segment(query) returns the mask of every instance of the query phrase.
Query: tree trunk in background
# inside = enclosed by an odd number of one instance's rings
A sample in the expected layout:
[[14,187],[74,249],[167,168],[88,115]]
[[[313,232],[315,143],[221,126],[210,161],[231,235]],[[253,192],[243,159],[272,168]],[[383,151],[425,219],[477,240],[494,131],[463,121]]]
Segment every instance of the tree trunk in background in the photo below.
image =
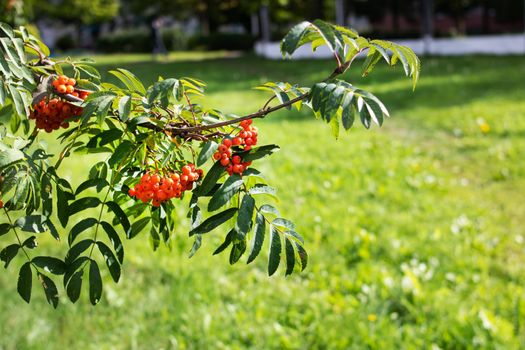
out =
[[434,11],[433,6],[433,0],[422,0],[422,31],[424,43],[424,54],[430,54],[433,34],[433,15]]
[[399,0],[392,0],[391,3],[391,7],[393,23],[392,24],[392,29],[394,33],[398,33],[399,29]]
[[345,11],[344,0],[336,0],[335,8],[335,12],[336,24],[338,25],[345,26]]
[[260,18],[261,24],[262,38],[263,42],[269,42],[271,38],[270,22],[268,6],[266,5],[262,5],[260,9]]
[[259,22],[259,18],[257,13],[252,13],[250,17],[251,31],[252,36],[255,37],[259,37],[260,31]]
[[482,5],[483,6],[482,19],[482,30],[484,34],[488,34],[490,31],[490,11],[489,2],[485,0]]

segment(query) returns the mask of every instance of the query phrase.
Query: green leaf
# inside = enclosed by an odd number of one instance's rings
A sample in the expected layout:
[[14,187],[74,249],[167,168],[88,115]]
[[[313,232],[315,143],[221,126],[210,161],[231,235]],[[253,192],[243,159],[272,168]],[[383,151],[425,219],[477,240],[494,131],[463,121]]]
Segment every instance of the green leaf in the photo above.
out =
[[97,262],[94,260],[90,260],[89,279],[89,295],[90,301],[92,305],[96,305],[100,301],[102,294],[102,281],[99,268]]
[[107,266],[113,279],[117,284],[121,275],[121,267],[117,260],[115,256],[109,247],[102,242],[98,241],[96,243],[98,247],[100,252],[104,257]]
[[63,191],[60,186],[56,185],[57,193],[57,215],[61,224],[64,228],[66,227],[69,220],[69,212],[68,197],[67,192]]
[[237,234],[235,230],[233,229],[229,231],[229,232],[226,236],[224,241],[213,253],[213,255],[216,255],[220,253],[226,249],[232,242],[236,236]]
[[278,210],[273,206],[269,204],[265,204],[260,207],[260,212],[270,214],[277,216],[280,216],[280,214]]
[[4,224],[0,224],[0,236],[7,234],[11,229],[11,225],[7,223],[2,223]]
[[277,192],[276,189],[270,186],[261,184],[257,184],[248,191],[249,194],[254,195],[264,194],[269,195],[273,197],[275,197]]
[[96,197],[84,197],[77,200],[70,204],[68,209],[69,211],[69,216],[72,216],[76,214],[89,208],[94,208],[98,207],[101,203],[100,199]]
[[194,229],[190,231],[190,236],[197,234],[203,234],[208,232],[212,230],[226,222],[232,218],[237,212],[237,208],[231,208],[224,211],[214,215],[206,220],[200,225]]
[[17,162],[23,160],[24,160],[25,156],[24,153],[18,150],[14,149],[5,148],[0,146],[0,169]]
[[32,236],[28,238],[22,243],[22,247],[26,247],[29,249],[33,249],[37,247],[38,246],[38,242],[36,240],[36,236]]
[[131,96],[125,96],[120,99],[118,109],[119,116],[122,121],[125,122],[129,119],[131,108]]
[[287,266],[286,269],[285,276],[292,274],[294,269],[295,263],[295,252],[292,244],[290,240],[286,237],[285,240],[286,264]]
[[74,303],[79,299],[81,291],[83,275],[84,275],[84,270],[82,269],[73,274],[68,283],[66,288],[66,292],[68,296],[72,303]]
[[237,238],[240,240],[244,240],[247,233],[251,230],[252,226],[252,222],[253,214],[255,207],[255,200],[249,195],[244,195],[243,199],[242,199],[237,218],[235,229],[237,233]]
[[342,57],[342,51],[344,44],[341,35],[335,29],[332,25],[321,20],[314,20],[313,23],[327,44],[331,51],[338,55],[340,57]]
[[208,211],[213,211],[217,210],[227,203],[234,195],[238,193],[241,188],[243,184],[242,178],[237,174],[232,174],[215,193],[212,197],[208,205]]
[[281,239],[279,233],[275,227],[272,224],[270,227],[270,248],[268,266],[268,273],[271,277],[276,271],[280,263],[282,247]]
[[45,294],[48,302],[50,304],[56,309],[58,305],[59,296],[58,295],[58,291],[56,286],[54,282],[48,277],[40,273],[38,273],[38,277],[44,289]]
[[305,21],[296,25],[286,34],[281,43],[281,52],[284,56],[287,54],[292,55],[299,46],[300,41],[307,32],[307,29],[311,26],[310,22]]
[[22,299],[29,303],[31,298],[32,284],[32,271],[30,262],[25,262],[20,269],[19,274],[17,286],[17,290]]
[[131,91],[137,92],[142,95],[146,95],[146,90],[144,86],[137,78],[134,74],[124,69],[120,68],[116,70],[109,71],[109,73],[113,75],[123,82],[126,87]]
[[293,230],[289,230],[285,232],[286,234],[291,236],[298,240],[299,241],[303,244],[304,244],[304,240],[302,236],[300,234]]
[[247,261],[247,264],[251,263],[259,254],[261,250],[262,246],[264,242],[266,227],[266,223],[265,219],[263,215],[257,212],[256,217],[253,241],[251,251]]
[[17,244],[13,244],[8,246],[1,251],[0,252],[0,260],[4,262],[4,267],[7,268],[12,260],[17,254],[21,246]]
[[300,256],[301,266],[301,271],[302,271],[307,267],[308,261],[308,256],[306,251],[301,245],[296,242],[294,242],[296,248],[298,252],[299,258]]
[[121,240],[113,226],[108,223],[102,220],[101,224],[107,234],[109,239],[111,242],[116,253],[118,259],[121,264],[123,263],[124,257],[124,248]]
[[123,162],[127,157],[132,150],[136,149],[136,145],[130,141],[128,140],[123,140],[115,150],[108,162],[111,168],[115,168],[115,167]]
[[232,247],[230,254],[229,261],[231,265],[235,264],[242,256],[246,250],[246,243],[243,239],[242,241],[236,242]]
[[16,220],[15,226],[21,229],[22,231],[36,233],[41,233],[47,231],[46,223],[47,219],[44,215],[31,215],[29,216],[22,217]]
[[32,263],[37,266],[43,269],[47,272],[57,275],[63,275],[66,271],[66,265],[63,261],[59,259],[54,257],[44,256],[40,256],[32,259]]
[[112,129],[106,130],[104,131],[91,138],[89,142],[86,145],[86,147],[91,148],[101,147],[115,141],[120,140],[124,132],[120,130],[115,128],[110,128]]
[[99,192],[104,188],[108,186],[109,186],[109,184],[105,179],[99,178],[96,178],[92,179],[88,179],[78,186],[75,192],[75,196],[79,195],[79,194],[88,189],[93,187],[97,187],[97,192]]
[[205,196],[213,189],[217,182],[224,173],[224,168],[219,162],[215,162],[206,175],[203,180],[200,186],[196,190],[198,196]]
[[74,261],[85,251],[92,246],[95,242],[94,240],[90,239],[85,239],[72,246],[69,250],[66,256],[65,261],[66,264],[69,265]]
[[122,210],[118,204],[112,201],[110,201],[106,203],[106,205],[115,215],[124,229],[126,236],[128,236],[131,232],[131,225],[127,216],[123,210]]
[[212,157],[213,153],[217,150],[218,146],[218,144],[212,140],[206,142],[202,148],[202,149],[197,158],[197,166],[200,166],[204,164],[208,159]]
[[263,158],[276,152],[280,150],[280,147],[276,145],[265,145],[263,146],[251,149],[248,154],[243,154],[242,157],[243,161],[247,162]]
[[97,219],[93,218],[85,218],[77,223],[77,224],[74,225],[70,231],[68,238],[68,244],[71,246],[75,240],[78,235],[87,230],[96,226],[98,222]]
[[201,246],[202,242],[202,235],[197,235],[196,234],[195,239],[190,252],[189,254],[189,258],[192,258],[196,253]]
[[145,217],[133,223],[131,227],[131,231],[129,235],[126,238],[131,239],[138,235],[148,224],[151,218],[149,217]]
[[295,230],[295,226],[294,223],[289,220],[282,218],[277,218],[272,221],[272,225],[273,225],[289,229],[290,230]]

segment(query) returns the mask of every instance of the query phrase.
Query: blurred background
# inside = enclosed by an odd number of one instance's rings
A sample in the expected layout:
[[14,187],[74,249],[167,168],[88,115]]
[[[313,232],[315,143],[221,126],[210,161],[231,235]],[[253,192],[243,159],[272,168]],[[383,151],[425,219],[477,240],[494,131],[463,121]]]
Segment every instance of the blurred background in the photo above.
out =
[[[35,279],[31,305],[25,304],[15,291],[21,257],[0,273],[0,349],[465,349],[525,349],[525,49],[524,0],[345,0],[215,1],[179,0],[151,1],[135,0],[0,0],[0,20],[16,25],[23,24],[42,37],[57,57],[93,57],[105,80],[116,83],[106,71],[119,67],[129,69],[150,85],[159,77],[194,77],[207,81],[207,96],[195,101],[228,113],[243,114],[259,110],[269,96],[251,88],[268,81],[285,81],[307,86],[325,78],[335,67],[322,50],[313,54],[309,48],[297,53],[303,60],[278,60],[278,41],[292,25],[305,19],[321,18],[356,28],[364,36],[387,38],[409,44],[422,56],[421,79],[414,93],[401,68],[380,65],[367,77],[362,77],[358,59],[343,78],[379,96],[393,115],[382,128],[367,130],[358,125],[335,141],[327,127],[306,111],[281,111],[255,124],[260,128],[260,142],[280,144],[282,151],[255,164],[279,192],[281,214],[295,221],[311,257],[307,271],[285,278],[283,271],[268,279],[265,256],[250,265],[239,263],[230,267],[227,255],[211,256],[227,232],[218,231],[206,236],[196,257],[187,259],[192,243],[187,236],[188,224],[183,202],[178,209],[180,224],[172,233],[170,245],[153,252],[147,230],[127,244],[121,282],[116,286],[104,269],[104,294],[98,307],[89,305],[86,288],[75,306],[62,297],[58,310],[51,309]],[[77,186],[99,155],[72,155],[62,167],[63,175]],[[46,235],[39,236],[39,254],[64,252],[65,246]],[[53,134],[40,139],[53,151],[60,147]],[[0,248],[12,243],[7,235],[0,238]]]

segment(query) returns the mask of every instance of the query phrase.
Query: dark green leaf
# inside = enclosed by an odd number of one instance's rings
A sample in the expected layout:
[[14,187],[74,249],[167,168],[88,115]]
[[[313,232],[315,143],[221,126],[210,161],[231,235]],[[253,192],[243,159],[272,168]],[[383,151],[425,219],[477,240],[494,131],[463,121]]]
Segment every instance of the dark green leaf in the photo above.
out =
[[149,217],[145,217],[133,223],[132,225],[130,234],[126,238],[131,239],[138,235],[148,224],[151,218]]
[[303,271],[307,266],[308,261],[308,257],[307,253],[301,245],[296,242],[294,242],[296,248],[301,262],[301,271]]
[[68,242],[70,246],[72,245],[78,235],[87,230],[91,228],[94,228],[97,223],[98,223],[97,219],[93,218],[87,218],[82,220],[73,226],[69,234],[68,238]]
[[234,229],[233,229],[229,231],[229,232],[226,236],[224,241],[213,253],[213,255],[217,255],[218,254],[225,250],[231,243],[236,236],[237,234]]
[[115,150],[108,162],[111,168],[115,168],[115,167],[123,162],[134,149],[136,149],[136,145],[131,142],[127,140],[123,140]]
[[137,92],[141,95],[145,95],[146,91],[143,84],[137,78],[134,74],[124,69],[120,68],[113,71],[108,71],[122,81],[127,88],[131,91]]
[[101,224],[104,229],[106,232],[111,242],[116,253],[118,259],[121,264],[123,263],[124,257],[124,248],[122,242],[115,229],[108,223],[102,220]]
[[2,224],[0,224],[0,236],[7,234],[11,229],[11,225],[6,223]]
[[214,187],[217,182],[223,174],[225,170],[223,166],[219,162],[215,162],[206,175],[203,180],[201,184],[197,189],[198,196],[204,196],[208,194]]
[[12,260],[17,254],[19,250],[20,246],[21,245],[15,244],[13,244],[8,246],[1,251],[0,252],[0,260],[4,262],[4,267],[7,268]]
[[48,277],[40,273],[38,273],[38,277],[44,289],[45,294],[48,302],[50,304],[56,309],[58,305],[59,296],[58,295],[58,291],[56,286],[54,282]]
[[46,223],[47,219],[44,215],[31,215],[29,216],[22,217],[16,220],[15,226],[21,229],[22,231],[36,233],[41,233],[47,231]]
[[109,184],[105,179],[99,178],[95,178],[93,179],[89,179],[85,181],[81,184],[78,187],[74,195],[78,195],[82,192],[88,189],[93,187],[97,187],[97,192],[99,192],[104,188],[108,186],[109,186]]
[[74,261],[85,251],[92,246],[95,242],[91,239],[87,239],[79,242],[71,247],[68,252],[65,259],[65,264],[69,265]]
[[74,273],[70,279],[67,285],[66,290],[68,296],[70,300],[74,303],[79,299],[81,291],[83,275],[84,274],[84,270],[83,269]]
[[247,233],[251,230],[252,224],[253,213],[255,208],[255,200],[249,195],[244,195],[243,199],[242,199],[238,214],[235,229],[236,233],[237,231],[237,236],[239,240],[244,240]]
[[242,256],[246,250],[246,241],[242,240],[237,242],[233,244],[230,254],[229,261],[231,265],[235,264]]
[[237,174],[232,174],[215,193],[212,197],[208,205],[208,211],[213,211],[217,210],[223,206],[232,198],[237,194],[243,185],[243,181],[241,177]]
[[36,236],[32,236],[28,238],[22,243],[23,248],[24,247],[26,247],[29,249],[33,249],[37,247],[38,246],[38,242],[36,240]]
[[276,145],[265,145],[260,147],[254,148],[247,154],[242,155],[242,159],[246,162],[255,160],[263,158],[276,152],[279,151],[280,147]]
[[292,55],[298,47],[301,40],[307,31],[307,28],[311,26],[311,22],[304,21],[294,26],[286,35],[283,39],[281,43],[281,52],[283,55],[287,54]]
[[194,229],[190,231],[190,236],[197,234],[203,234],[208,232],[212,230],[221,225],[232,218],[237,213],[237,208],[230,208],[211,217],[207,219],[200,225]]
[[295,252],[293,246],[291,242],[288,238],[285,238],[286,263],[287,267],[286,269],[285,276],[292,274],[294,269],[295,263]]
[[102,294],[102,281],[98,265],[95,260],[90,260],[89,279],[89,295],[90,301],[92,305],[96,305],[100,301]]
[[19,272],[19,274],[17,286],[17,290],[22,299],[29,303],[31,298],[32,284],[32,271],[30,262],[25,262],[27,263],[23,264]]
[[69,215],[68,200],[67,192],[63,191],[60,186],[56,185],[57,191],[57,215],[61,224],[64,228],[66,227],[69,219]]
[[274,226],[270,226],[270,248],[268,266],[268,272],[269,276],[273,275],[276,271],[280,263],[282,247],[281,239],[279,233]]
[[32,259],[32,263],[37,266],[43,269],[47,272],[57,275],[63,275],[66,271],[66,264],[61,260],[57,258],[48,256],[40,256]]
[[83,197],[85,198],[81,198],[70,204],[68,209],[69,211],[69,217],[89,208],[94,208],[98,207],[101,203],[100,199],[96,197]]
[[256,217],[253,241],[251,251],[247,261],[248,264],[252,262],[259,254],[261,250],[262,246],[264,242],[266,227],[266,223],[265,219],[263,215],[257,212]]
[[197,166],[200,166],[204,164],[208,159],[212,157],[213,153],[217,150],[218,146],[218,144],[211,140],[205,143],[202,149],[197,158]]
[[104,257],[107,266],[109,270],[113,280],[118,283],[121,273],[121,268],[115,256],[109,247],[102,242],[98,241],[96,243],[101,253]]
[[118,204],[112,201],[110,201],[106,203],[106,205],[115,215],[118,220],[124,229],[126,236],[130,235],[131,231],[131,225],[127,216],[123,210],[122,210]]

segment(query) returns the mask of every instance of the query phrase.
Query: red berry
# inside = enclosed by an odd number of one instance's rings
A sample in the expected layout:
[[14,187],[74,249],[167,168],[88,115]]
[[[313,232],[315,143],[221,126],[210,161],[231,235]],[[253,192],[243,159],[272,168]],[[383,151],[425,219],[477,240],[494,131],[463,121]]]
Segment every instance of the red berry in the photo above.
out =
[[239,137],[235,137],[234,139],[233,137],[232,144],[235,146],[241,145],[242,143],[242,139]]
[[215,153],[214,153],[213,157],[216,161],[217,160],[221,159],[221,153],[217,152]]
[[186,165],[182,167],[182,173],[183,175],[187,175],[191,174],[192,170],[190,166],[188,165]]
[[228,158],[222,158],[220,161],[221,165],[226,166],[230,163],[230,159]]
[[232,140],[230,139],[224,139],[222,143],[223,143],[224,146],[228,147],[228,148],[232,146]]
[[237,155],[234,155],[232,159],[233,163],[236,164],[240,164],[241,162],[241,157]]
[[221,153],[223,153],[227,151],[228,149],[228,147],[226,145],[222,144],[218,147],[218,151]]

